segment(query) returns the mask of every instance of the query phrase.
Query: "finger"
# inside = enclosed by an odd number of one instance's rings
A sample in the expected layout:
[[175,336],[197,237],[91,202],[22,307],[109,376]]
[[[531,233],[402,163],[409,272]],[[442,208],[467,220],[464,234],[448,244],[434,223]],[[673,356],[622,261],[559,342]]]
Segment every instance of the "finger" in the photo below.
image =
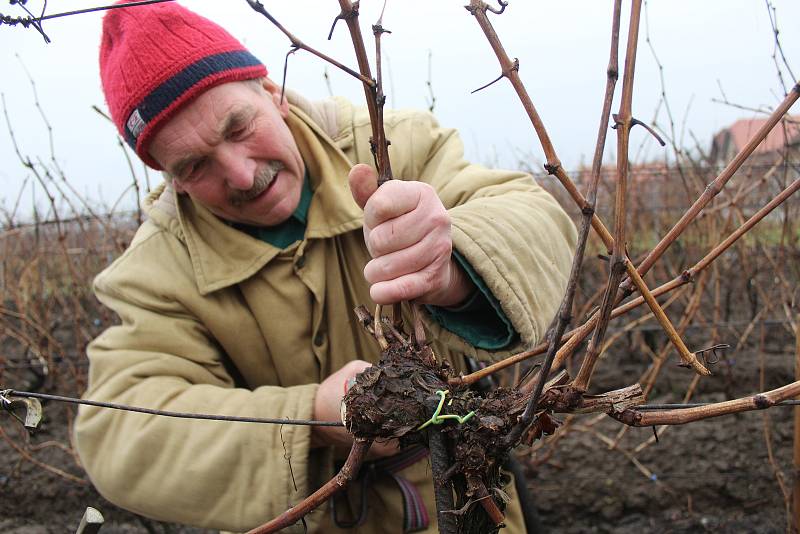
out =
[[364,270],[364,276],[369,284],[375,284],[379,282],[391,281],[402,276],[428,269],[433,270],[442,266],[452,253],[452,244],[445,236],[429,235],[419,242],[409,247],[380,256],[368,262]]
[[344,366],[342,369],[346,379],[353,378],[358,374],[368,368],[372,366],[372,364],[366,361],[362,360],[353,360]]
[[386,221],[371,229],[369,234],[365,234],[366,243],[371,256],[375,258],[387,254],[407,248],[423,240],[426,236],[439,231],[445,231],[449,233],[450,225],[449,214],[443,210],[422,216],[419,209]]
[[365,219],[364,225],[372,229],[384,222],[415,210],[420,205],[423,195],[430,196],[436,194],[430,186],[420,182],[405,182],[398,180],[393,180],[387,182],[374,193],[364,207]]
[[389,281],[380,282],[373,284],[370,288],[370,296],[375,303],[383,305],[393,304],[398,302],[416,299],[422,304],[426,303],[423,297],[431,293],[435,290],[439,289],[435,274],[433,270],[423,270],[401,276]]
[[343,390],[345,395],[348,392],[351,387],[355,385],[356,381],[356,380],[355,376],[348,378],[344,383]]
[[377,189],[377,172],[365,164],[356,164],[350,171],[348,178],[351,193],[355,201],[359,206],[363,210],[367,202]]

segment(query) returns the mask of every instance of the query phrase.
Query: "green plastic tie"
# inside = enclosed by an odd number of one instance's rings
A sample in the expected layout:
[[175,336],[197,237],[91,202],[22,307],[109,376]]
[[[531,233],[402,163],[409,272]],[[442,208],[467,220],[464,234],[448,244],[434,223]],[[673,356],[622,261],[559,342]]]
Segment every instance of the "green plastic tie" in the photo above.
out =
[[[441,412],[444,405],[446,395],[449,393],[449,390],[437,390],[435,393],[440,396],[440,399],[438,405],[431,418],[420,426],[417,430],[421,430],[432,424],[437,425],[441,424],[446,420],[450,420],[454,419],[458,421],[458,424],[463,424],[476,414],[473,410],[463,416],[460,416],[453,414],[440,415]],[[452,400],[450,402],[451,405]]]

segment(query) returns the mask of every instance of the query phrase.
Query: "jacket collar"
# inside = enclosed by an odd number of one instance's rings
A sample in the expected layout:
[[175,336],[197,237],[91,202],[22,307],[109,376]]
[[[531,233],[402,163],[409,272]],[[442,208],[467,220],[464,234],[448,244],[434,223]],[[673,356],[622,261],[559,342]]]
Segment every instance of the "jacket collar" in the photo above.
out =
[[[252,276],[282,251],[233,228],[187,196],[177,194],[168,183],[162,191],[155,191],[148,200],[151,204],[150,215],[153,221],[173,233],[186,244],[190,257],[199,292],[204,295],[240,282]],[[287,121],[311,177],[311,186],[314,192],[308,212],[306,240],[328,238],[360,228],[363,224],[363,213],[353,200],[348,185],[347,176],[352,164],[326,133],[310,119],[307,113],[292,105]]]

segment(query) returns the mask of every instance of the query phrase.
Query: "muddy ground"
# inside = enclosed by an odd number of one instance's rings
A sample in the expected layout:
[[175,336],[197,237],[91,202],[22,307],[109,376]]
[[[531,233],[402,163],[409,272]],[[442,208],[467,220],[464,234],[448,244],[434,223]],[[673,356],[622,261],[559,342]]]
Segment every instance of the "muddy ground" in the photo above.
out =
[[[753,412],[667,429],[658,441],[635,455],[635,462],[621,450],[611,450],[599,435],[614,439],[621,425],[607,417],[577,416],[562,430],[563,437],[549,437],[540,448],[522,455],[528,466],[528,483],[536,499],[544,532],[609,532],[613,533],[668,532],[778,533],[787,531],[784,499],[768,458],[764,432],[766,415],[769,420],[775,464],[783,471],[787,488],[791,489],[792,408],[777,408],[764,412]],[[155,522],[121,510],[108,503],[89,486],[75,483],[22,459],[4,440],[0,440],[0,532],[17,534],[74,532],[86,506],[96,507],[107,517],[102,533],[157,533],[208,532]],[[730,352],[714,369],[714,375],[701,381],[693,400],[716,401],[756,392],[759,382],[759,356],[752,346],[737,353]],[[85,476],[69,452],[50,443],[67,443],[69,408],[61,404],[45,403],[46,419],[40,431],[30,439],[37,459],[84,480]],[[794,343],[784,326],[770,326],[765,333],[765,373],[767,390],[792,381]],[[591,389],[598,392],[622,387],[636,380],[644,368],[644,358],[634,350],[618,350],[601,363]],[[690,372],[671,364],[667,365],[649,402],[679,402],[691,379]],[[627,453],[654,435],[651,428],[630,429],[619,444]],[[0,416],[0,429],[18,444],[21,439],[20,427],[4,414]],[[558,439],[551,455],[547,452]]]

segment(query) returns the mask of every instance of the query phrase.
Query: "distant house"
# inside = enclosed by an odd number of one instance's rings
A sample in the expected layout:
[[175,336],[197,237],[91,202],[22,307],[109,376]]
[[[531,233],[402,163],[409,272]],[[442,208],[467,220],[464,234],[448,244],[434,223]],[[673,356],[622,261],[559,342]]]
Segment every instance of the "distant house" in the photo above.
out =
[[[788,155],[790,160],[796,164],[800,158],[800,116],[787,116],[774,127],[764,140],[757,147],[750,158],[748,164],[770,165],[776,162],[780,157]],[[713,165],[723,166],[730,162],[749,140],[766,122],[766,118],[741,119],[716,134],[713,139],[709,156]]]
[[[746,200],[739,200],[738,206],[752,211],[764,205],[792,181],[800,177],[800,115],[784,117],[769,133],[739,169],[731,182],[726,188],[730,191],[738,190],[744,193]],[[766,122],[766,117],[755,119],[740,119],[714,136],[709,156],[709,160],[716,174],[722,171]],[[787,214],[782,208],[768,216],[767,220],[778,221]]]
[[[653,220],[653,229],[657,232],[670,221],[674,221],[704,192],[704,188],[715,179],[766,122],[765,118],[739,119],[715,135],[708,154],[693,154],[691,161],[685,152],[680,167],[667,160],[631,162],[628,171],[627,189],[628,193],[627,208],[632,220],[641,215]],[[761,207],[782,190],[792,180],[800,178],[800,115],[785,116],[758,146],[714,202],[721,204],[729,203],[730,195],[744,194],[746,198],[737,200],[737,206],[750,212]],[[612,162],[602,165],[601,178],[597,194],[597,213],[606,221],[612,220],[614,215],[616,164]],[[578,211],[574,203],[555,180],[542,173],[536,178],[576,216]],[[581,166],[571,176],[581,193],[586,191],[592,175],[591,168]],[[726,215],[729,211],[723,207],[710,212]],[[777,211],[770,217],[780,217],[781,211]]]

